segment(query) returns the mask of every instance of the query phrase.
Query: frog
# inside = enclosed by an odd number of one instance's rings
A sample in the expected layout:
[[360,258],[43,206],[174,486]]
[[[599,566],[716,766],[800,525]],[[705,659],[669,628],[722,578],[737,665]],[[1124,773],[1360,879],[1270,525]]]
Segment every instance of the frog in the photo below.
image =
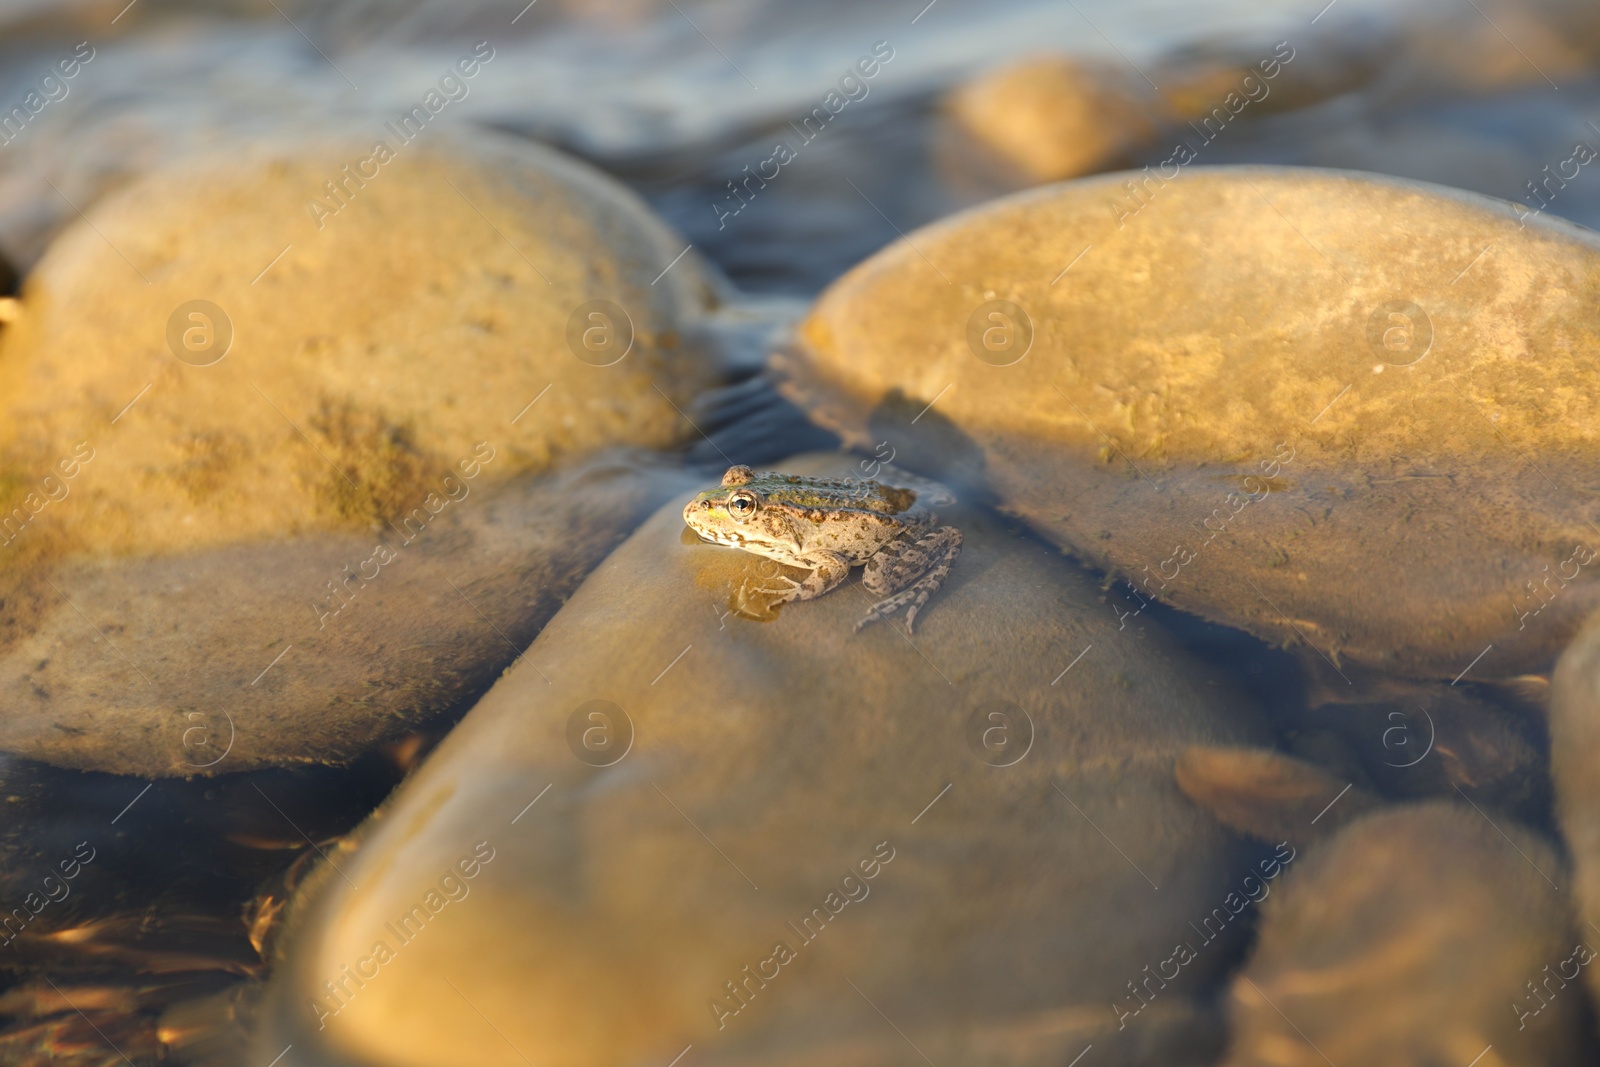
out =
[[745,464],[728,467],[717,488],[697,495],[683,509],[684,522],[702,540],[751,552],[787,566],[812,572],[801,580],[777,574],[776,602],[813,600],[841,586],[855,566],[863,567],[862,588],[878,599],[854,628],[854,632],[905,609],[906,633],[911,634],[917,613],[944,581],[961,550],[962,534],[955,526],[941,525],[932,507],[955,503],[955,497],[944,485],[883,467],[874,478],[822,478],[774,472],[757,472]]

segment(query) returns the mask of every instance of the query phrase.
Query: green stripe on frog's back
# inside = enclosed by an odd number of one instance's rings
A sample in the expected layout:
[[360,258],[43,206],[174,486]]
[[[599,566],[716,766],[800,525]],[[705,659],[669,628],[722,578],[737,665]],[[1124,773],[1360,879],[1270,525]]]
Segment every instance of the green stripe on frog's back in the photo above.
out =
[[916,492],[880,485],[875,482],[850,479],[816,479],[785,475],[760,475],[747,485],[760,494],[765,501],[803,509],[834,513],[850,510],[863,510],[888,514],[898,514],[910,508],[916,500]]

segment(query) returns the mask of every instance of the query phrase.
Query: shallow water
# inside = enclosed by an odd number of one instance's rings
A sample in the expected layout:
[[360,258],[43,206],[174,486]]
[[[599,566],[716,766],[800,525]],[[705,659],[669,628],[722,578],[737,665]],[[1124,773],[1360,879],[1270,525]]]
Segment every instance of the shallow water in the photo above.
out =
[[[698,432],[680,455],[710,485],[732,458],[759,466],[838,443],[777,394],[759,368],[772,332],[850,267],[919,226],[1027,186],[1020,173],[974,150],[948,120],[942,96],[972,74],[1039,51],[1102,57],[1142,73],[1182,48],[1253,60],[1279,40],[1295,41],[1303,66],[1349,67],[1351,55],[1370,58],[1377,71],[1316,102],[1252,117],[1208,147],[1201,163],[1273,163],[1362,169],[1446,184],[1516,201],[1580,142],[1600,146],[1600,63],[1560,68],[1536,47],[1496,38],[1458,70],[1417,47],[1479,17],[1440,3],[1398,10],[1377,0],[1175,3],[1170,0],[983,3],[971,0],[793,5],[750,0],[487,3],[334,4],[18,3],[0,4],[0,107],[22,99],[56,60],[87,39],[95,56],[0,154],[0,251],[25,275],[64,226],[147,168],[221,142],[350,129],[353,144],[411,105],[473,41],[494,41],[495,58],[446,117],[556,144],[626,182],[749,299],[749,322],[720,333],[728,380],[688,410]],[[474,702],[461,700],[348,767],[310,766],[182,779],[69,771],[13,756],[0,763],[7,814],[0,842],[0,903],[24,900],[82,842],[93,852],[76,881],[0,959],[0,1060],[10,1063],[239,1063],[255,992],[270,970],[277,911],[308,870],[380,804]],[[1372,769],[1406,767],[1413,748],[1435,743],[1435,722],[1375,701],[1345,713],[1321,698],[1329,680],[1318,667],[1236,631],[1157,604],[1145,617],[1267,708],[1279,746],[1295,754]],[[1485,726],[1463,712],[1449,737],[1459,751],[1493,749],[1512,770],[1501,775],[1373,773],[1375,790],[1393,800],[1465,790],[1556,839],[1542,720],[1528,716],[1507,734],[1495,714],[1522,698],[1486,692]],[[870,90],[811,141],[795,130],[844,72],[881,40],[894,50]],[[1587,167],[1548,201],[1547,214],[1600,227],[1600,168]],[[771,155],[777,141],[796,146],[796,159],[746,200],[728,200],[728,183]],[[226,769],[227,728],[209,717],[193,740],[196,767]],[[1495,78],[1476,78],[1488,51],[1503,61]],[[1133,162],[1158,164],[1169,152],[1153,146]],[[1488,6],[1496,28],[1519,6]],[[979,503],[992,503],[979,485],[962,487]]]

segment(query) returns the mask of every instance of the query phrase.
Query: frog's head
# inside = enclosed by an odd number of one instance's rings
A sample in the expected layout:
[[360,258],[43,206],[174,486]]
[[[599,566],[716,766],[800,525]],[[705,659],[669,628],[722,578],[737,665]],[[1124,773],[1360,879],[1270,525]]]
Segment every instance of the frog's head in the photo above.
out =
[[[686,505],[683,514],[686,524],[704,540],[760,552],[761,546],[777,543],[793,544],[793,535],[771,529],[773,516],[763,515],[764,495],[757,476],[749,466],[737,465],[726,470],[718,488],[699,494]],[[780,526],[787,528],[787,523],[779,522]]]

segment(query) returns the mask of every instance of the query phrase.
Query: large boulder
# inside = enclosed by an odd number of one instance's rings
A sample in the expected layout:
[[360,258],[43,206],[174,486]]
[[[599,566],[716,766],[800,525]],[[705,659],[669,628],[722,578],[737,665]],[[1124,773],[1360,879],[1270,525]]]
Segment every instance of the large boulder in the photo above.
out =
[[898,454],[927,473],[988,483],[1003,505],[1056,542],[1134,585],[1108,609],[1134,616],[1156,597],[1280,644],[1310,645],[1331,666],[1348,658],[1385,671],[1450,680],[1504,677],[1546,669],[1597,598],[1593,485],[1600,484],[1600,423],[1595,422],[1600,238],[1547,217],[1520,219],[1509,205],[1443,188],[1323,170],[1174,168],[1087,180],[1020,193],[917,231],[853,269],[821,296],[784,361],[790,395],[850,441]]
[[[291,1043],[300,1064],[588,1067],[670,1061],[692,1044],[697,1064],[881,1063],[919,1051],[937,1063],[1065,1063],[1091,1043],[1121,1063],[1203,1063],[1220,1049],[1221,1032],[1202,1000],[1236,956],[1247,921],[1221,920],[1194,958],[1173,960],[1190,919],[1224,903],[1253,868],[1252,855],[1176,790],[1172,767],[1189,744],[1249,744],[1262,736],[1247,702],[1149,626],[1117,627],[1090,580],[1050,550],[977,508],[939,508],[965,535],[963,554],[908,636],[889,621],[852,633],[868,602],[857,581],[754,622],[724,607],[745,585],[772,585],[775,563],[683,536],[683,496],[663,508],[597,569],[527,651],[527,663],[491,690],[367,827],[356,852],[335,854],[295,910],[256,1051],[267,1060]],[[856,465],[830,455],[785,463],[786,472],[845,475]]]
[[[718,299],[712,279],[635,197],[597,172],[548,150],[498,137],[429,129],[409,143],[384,127],[312,144],[258,147],[148,177],[106,201],[59,239],[27,281],[20,315],[0,336],[0,676],[7,679],[0,747],[68,765],[143,774],[176,774],[341,757],[484,688],[587,569],[659,498],[648,474],[601,477],[577,469],[603,446],[671,447],[694,433],[679,411],[717,375],[712,361],[686,343],[685,334]],[[237,737],[226,763],[212,763],[230,732]]]

